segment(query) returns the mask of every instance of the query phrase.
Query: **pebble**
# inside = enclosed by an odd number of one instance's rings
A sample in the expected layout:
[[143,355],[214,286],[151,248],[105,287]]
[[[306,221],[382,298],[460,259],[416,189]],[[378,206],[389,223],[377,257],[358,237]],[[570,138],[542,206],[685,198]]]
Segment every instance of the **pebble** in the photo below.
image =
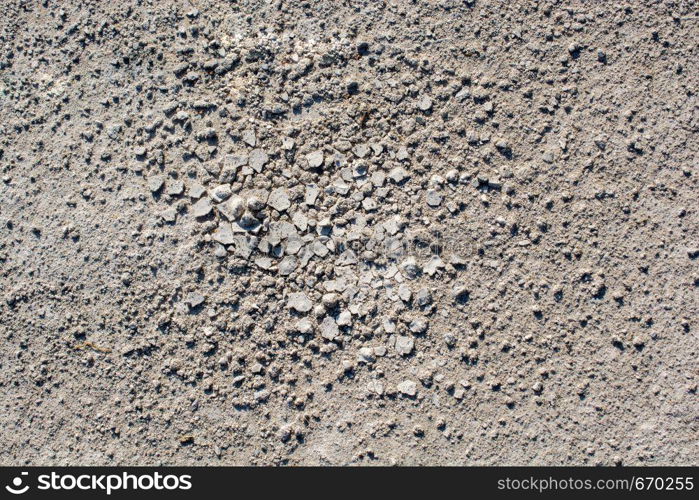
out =
[[291,205],[288,194],[286,190],[282,188],[277,188],[271,192],[267,202],[267,204],[279,212],[283,212],[287,210]]
[[147,183],[149,188],[151,192],[155,193],[159,191],[163,186],[166,178],[162,175],[156,175],[148,178]]
[[407,148],[403,146],[398,149],[398,150],[396,154],[396,158],[400,161],[405,161],[409,159],[410,158],[410,154],[407,149]]
[[396,166],[389,172],[388,176],[391,180],[397,184],[399,184],[410,177],[409,173],[401,166]]
[[193,309],[197,307],[202,304],[205,300],[204,296],[197,292],[192,292],[185,297],[184,302],[190,306]]
[[289,308],[302,313],[309,312],[312,308],[313,304],[312,303],[305,293],[301,292],[290,293],[287,304]]
[[248,160],[248,164],[255,172],[260,173],[265,165],[268,161],[268,156],[263,150],[259,149],[255,149],[251,151]]
[[305,195],[305,203],[310,206],[314,206],[320,193],[320,188],[313,184],[306,186]]
[[191,198],[196,199],[201,198],[206,191],[203,185],[198,182],[193,182],[188,189],[188,194]]
[[324,159],[324,155],[322,151],[318,150],[313,152],[306,155],[307,160],[309,168],[318,168],[322,166]]
[[292,138],[286,137],[282,139],[282,148],[287,151],[289,151],[293,149],[295,145],[295,141]]
[[410,337],[401,335],[396,337],[395,344],[395,348],[396,352],[402,356],[406,356],[412,353],[414,346],[414,340]]
[[416,301],[419,306],[426,306],[430,304],[432,300],[431,292],[426,288],[421,288],[416,295]]
[[409,380],[405,380],[397,385],[397,388],[400,393],[410,397],[414,397],[417,393],[417,384],[413,381]]
[[367,390],[371,393],[381,396],[385,393],[384,385],[381,381],[377,380],[373,380],[369,381],[367,385]]
[[408,257],[399,265],[402,275],[409,279],[415,279],[421,274],[421,269],[414,257]]
[[370,347],[363,347],[359,349],[358,361],[369,364],[372,363],[376,360],[374,353],[374,350]]
[[405,284],[401,284],[398,288],[398,295],[400,299],[404,302],[409,302],[412,296],[412,292],[410,289],[410,287]]
[[313,332],[313,325],[311,321],[307,318],[303,318],[297,322],[296,327],[296,331],[302,334],[309,334]]
[[247,144],[252,147],[255,147],[257,142],[256,137],[254,130],[250,129],[246,129],[242,134],[242,140]]
[[352,324],[352,315],[350,311],[344,311],[339,314],[337,321],[338,326],[351,326]]
[[320,326],[321,332],[321,336],[329,341],[333,341],[339,334],[339,329],[337,324],[333,318],[329,316],[326,316]]
[[431,189],[427,190],[426,197],[427,204],[432,207],[435,208],[440,206],[443,200],[443,196],[435,190]]
[[176,221],[177,213],[176,209],[173,207],[169,207],[171,208],[166,209],[161,212],[161,216],[165,222],[169,222],[171,223]]
[[409,325],[409,329],[412,333],[417,334],[422,334],[426,332],[428,327],[428,323],[424,318],[419,318],[412,321]]
[[244,213],[245,209],[245,202],[242,197],[234,196],[224,203],[218,206],[219,211],[228,221],[233,222],[238,221]]
[[265,206],[265,202],[258,197],[256,196],[252,196],[247,199],[247,205],[248,209],[254,212],[258,212],[262,210]]
[[211,197],[215,203],[220,203],[224,201],[230,197],[232,193],[231,186],[228,184],[221,184],[212,189],[210,193]]
[[223,245],[229,245],[234,243],[234,237],[230,222],[220,222],[216,230],[212,235],[212,239],[217,242]]
[[279,274],[283,276],[287,276],[294,272],[298,266],[298,260],[295,256],[288,255],[283,258],[278,267]]
[[212,206],[208,198],[203,198],[198,201],[192,206],[192,212],[195,217],[204,217],[211,213],[212,209]]
[[418,102],[418,107],[421,111],[425,112],[431,110],[433,105],[432,100],[427,96],[423,96]]

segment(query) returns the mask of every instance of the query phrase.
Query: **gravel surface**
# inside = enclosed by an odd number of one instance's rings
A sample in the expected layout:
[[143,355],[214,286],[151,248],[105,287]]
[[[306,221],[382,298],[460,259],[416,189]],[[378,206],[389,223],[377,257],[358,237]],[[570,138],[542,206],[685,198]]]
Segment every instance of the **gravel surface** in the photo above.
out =
[[699,360],[698,13],[696,1],[617,2],[444,0],[440,1],[6,1],[0,7],[0,439],[1,465],[412,464],[577,465],[696,464],[699,456]]

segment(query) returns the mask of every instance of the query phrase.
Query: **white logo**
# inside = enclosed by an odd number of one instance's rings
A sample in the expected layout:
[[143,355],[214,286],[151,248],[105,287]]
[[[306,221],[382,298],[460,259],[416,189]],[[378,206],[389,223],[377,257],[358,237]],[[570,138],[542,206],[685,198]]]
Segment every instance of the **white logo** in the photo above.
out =
[[[26,492],[29,488],[28,484],[22,488],[21,487],[23,481],[21,477],[15,477],[12,481],[12,486],[7,485],[6,488],[7,491],[13,494],[22,494]],[[21,476],[26,476],[29,474],[26,472],[21,472]]]

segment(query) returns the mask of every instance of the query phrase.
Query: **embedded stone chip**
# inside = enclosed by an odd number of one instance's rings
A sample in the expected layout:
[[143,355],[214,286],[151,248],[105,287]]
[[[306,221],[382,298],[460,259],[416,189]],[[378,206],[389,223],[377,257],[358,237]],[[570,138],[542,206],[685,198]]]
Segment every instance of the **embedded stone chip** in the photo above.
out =
[[395,344],[395,348],[396,352],[402,356],[406,356],[412,353],[414,346],[414,340],[410,337],[402,335],[396,336]]
[[216,231],[212,235],[212,239],[217,242],[223,245],[228,245],[234,243],[234,237],[230,222],[225,222],[221,221]]
[[208,198],[202,198],[192,206],[192,212],[195,217],[204,217],[211,213],[212,209],[212,206]]
[[324,159],[324,155],[322,151],[318,150],[313,152],[306,155],[307,162],[310,168],[317,168],[322,166]]
[[248,163],[249,165],[255,172],[260,173],[265,165],[268,161],[268,155],[261,149],[255,149],[250,152]]
[[269,206],[280,212],[286,211],[291,205],[288,194],[286,190],[282,188],[277,188],[271,192],[267,202]]
[[212,189],[210,193],[211,197],[215,203],[220,203],[224,201],[230,197],[232,193],[231,186],[228,184],[221,184]]
[[296,292],[289,295],[287,305],[288,303],[289,308],[302,313],[308,312],[312,309],[313,305],[312,303],[305,293],[301,292]]
[[218,206],[218,210],[224,218],[231,222],[239,221],[245,210],[245,202],[242,197],[234,196]]
[[405,380],[397,385],[398,391],[402,394],[410,397],[414,397],[417,393],[417,384],[413,381],[409,380]]
[[333,341],[339,334],[339,329],[337,324],[335,320],[330,316],[326,316],[322,322],[320,326],[321,332],[322,337],[328,340]]

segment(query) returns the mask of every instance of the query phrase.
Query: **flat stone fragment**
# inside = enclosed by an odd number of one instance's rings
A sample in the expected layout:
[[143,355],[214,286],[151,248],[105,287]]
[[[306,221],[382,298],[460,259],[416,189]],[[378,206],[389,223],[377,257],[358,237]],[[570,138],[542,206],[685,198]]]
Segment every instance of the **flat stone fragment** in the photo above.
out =
[[252,239],[242,234],[238,234],[234,236],[234,240],[232,248],[234,255],[242,258],[247,260],[252,254],[254,248],[254,244]]
[[383,383],[378,380],[371,380],[367,385],[367,390],[370,392],[379,396],[382,396],[385,392]]
[[372,198],[365,198],[362,202],[362,207],[367,211],[372,211],[377,209],[378,205],[376,201]]
[[412,353],[414,346],[414,340],[410,337],[401,335],[401,336],[396,337],[395,344],[395,348],[396,352],[402,356],[406,356]]
[[256,147],[256,136],[254,130],[250,129],[246,129],[242,134],[242,140],[247,144],[252,147]]
[[222,216],[232,223],[240,219],[243,214],[245,210],[245,201],[241,198],[243,197],[235,196],[225,202],[221,204],[217,207]]
[[284,257],[278,266],[279,274],[283,276],[287,276],[297,269],[298,265],[298,258],[289,255]]
[[353,149],[353,153],[359,158],[363,158],[368,154],[370,149],[368,145],[366,144],[357,144]]
[[409,328],[412,333],[417,334],[421,334],[427,332],[428,325],[427,320],[420,318],[414,320],[409,324]]
[[210,195],[214,202],[219,203],[223,202],[230,197],[232,193],[231,186],[228,184],[222,184],[217,186],[211,191]]
[[432,107],[433,104],[431,99],[427,96],[423,96],[418,102],[418,108],[422,111],[429,111]]
[[388,176],[394,183],[398,184],[402,182],[410,177],[409,173],[401,166],[394,167],[389,173]]
[[188,195],[192,198],[196,199],[201,198],[206,191],[203,185],[198,182],[192,182],[188,188]]
[[224,168],[230,168],[235,171],[239,168],[248,164],[249,158],[247,154],[230,154],[226,156],[224,166],[225,164]]
[[267,257],[260,257],[254,260],[255,265],[256,265],[262,269],[267,270],[269,270],[273,268],[274,262],[271,258]]
[[230,222],[220,222],[217,229],[212,235],[212,239],[217,242],[223,245],[231,245],[234,241],[234,235],[231,226]]
[[212,206],[208,198],[203,198],[198,201],[192,206],[192,212],[195,217],[204,217],[211,213],[212,209]]
[[184,300],[184,302],[188,304],[191,308],[195,308],[202,304],[205,300],[205,297],[199,293],[193,292],[188,294]]
[[255,172],[260,173],[268,160],[268,156],[263,150],[259,149],[255,149],[249,154],[248,164]]
[[310,168],[317,168],[322,166],[324,159],[324,155],[322,151],[318,150],[313,152],[306,155],[307,162]]
[[151,192],[155,193],[159,191],[163,186],[166,178],[162,175],[156,175],[148,178],[147,183],[149,188]]
[[297,235],[296,236],[292,236],[287,239],[286,244],[286,253],[292,255],[296,255],[301,249],[304,245],[304,241]]
[[434,276],[440,269],[444,269],[445,265],[441,258],[439,256],[433,255],[424,266],[424,271],[430,276]]
[[398,290],[398,295],[400,299],[404,302],[409,302],[412,296],[412,293],[410,287],[403,283],[403,284],[399,285]]
[[337,324],[340,326],[351,326],[352,324],[352,315],[350,311],[344,310],[346,311],[341,312],[339,316],[338,315]]
[[309,319],[305,317],[304,317],[296,323],[296,331],[297,331],[302,334],[309,334],[313,332],[313,325]]
[[384,172],[378,171],[374,171],[371,176],[371,180],[372,184],[376,187],[382,187],[385,183],[386,176]]
[[397,385],[398,391],[403,394],[410,397],[414,397],[417,393],[417,384],[413,381],[409,380],[405,380]]
[[347,249],[342,253],[340,255],[334,263],[338,266],[349,266],[357,264],[358,260],[355,252],[351,249]]
[[300,212],[296,212],[292,217],[292,221],[295,226],[301,231],[306,231],[308,224],[308,219],[304,213]]
[[312,246],[312,250],[314,254],[321,258],[325,257],[329,252],[329,250],[326,245],[325,245],[320,241],[318,240],[314,241],[314,242]]
[[290,294],[287,301],[288,308],[295,310],[295,311],[304,313],[310,311],[313,305],[312,303],[305,293],[301,292],[296,292]]
[[320,326],[321,332],[321,336],[326,339],[331,341],[335,339],[339,334],[339,329],[337,324],[333,318],[327,315]]
[[279,240],[288,238],[299,235],[298,234],[295,227],[293,224],[286,221],[278,221],[270,224],[269,229],[269,234],[275,238],[279,239]]
[[383,328],[386,333],[394,333],[396,330],[396,326],[395,322],[385,317],[382,323]]
[[163,210],[160,215],[165,222],[167,222],[171,223],[176,221],[177,213],[176,209],[174,207],[170,207],[170,208]]
[[267,202],[269,206],[280,212],[286,211],[291,205],[288,194],[286,190],[282,188],[277,188],[271,192]]
[[180,180],[173,180],[168,183],[167,190],[167,194],[171,196],[178,196],[184,192],[184,183]]
[[320,188],[314,184],[306,186],[305,199],[305,203],[312,206],[315,205],[317,199],[320,193]]
[[430,292],[427,288],[421,288],[416,295],[416,301],[419,306],[424,306],[429,305],[432,301],[432,296]]
[[441,204],[444,197],[435,190],[429,189],[426,194],[426,200],[428,205],[434,208],[439,207]]

